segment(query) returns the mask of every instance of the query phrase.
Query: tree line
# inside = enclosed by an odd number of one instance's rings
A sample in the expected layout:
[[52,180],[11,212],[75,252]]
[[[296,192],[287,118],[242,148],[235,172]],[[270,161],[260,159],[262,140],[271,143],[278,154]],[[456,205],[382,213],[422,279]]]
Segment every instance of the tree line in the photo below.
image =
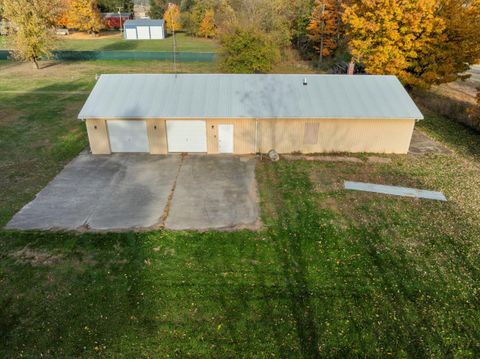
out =
[[[345,59],[362,66],[369,74],[390,74],[398,76],[405,85],[420,87],[427,87],[461,78],[470,65],[480,59],[480,0],[181,0],[176,3],[181,13],[181,23],[184,31],[194,36],[218,38],[222,44],[222,63],[225,69],[232,72],[267,72],[294,46],[304,58],[319,62]],[[166,5],[164,0],[152,0],[152,9],[163,9]]]
[[[192,36],[218,39],[221,44],[221,65],[227,72],[267,72],[294,48],[305,58],[316,62],[329,64],[342,60],[360,65],[368,74],[390,74],[398,76],[406,86],[427,87],[461,78],[470,65],[480,59],[480,0],[169,0],[151,0],[150,18],[165,18],[168,29],[177,31],[181,30]],[[47,32],[50,25],[57,23],[61,14],[82,30],[95,32],[100,9],[113,9],[118,0],[1,0],[7,17],[16,22],[20,33],[20,23],[28,33],[30,27]],[[134,5],[129,0],[121,0],[122,5],[126,8]]]

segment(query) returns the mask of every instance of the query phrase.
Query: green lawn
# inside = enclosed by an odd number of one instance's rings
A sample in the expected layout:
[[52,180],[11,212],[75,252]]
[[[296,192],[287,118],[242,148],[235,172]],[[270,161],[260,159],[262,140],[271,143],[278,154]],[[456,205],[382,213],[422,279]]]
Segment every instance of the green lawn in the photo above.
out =
[[[53,61],[39,63],[44,68],[40,70],[33,70],[33,65],[28,63],[21,64],[8,61],[0,61],[0,91],[13,91],[17,90],[26,91],[44,91],[48,90],[57,91],[89,91],[94,87],[96,74],[117,73],[156,73],[163,72],[172,74],[174,70],[172,62],[164,61],[147,60],[143,61],[131,60],[103,60],[83,61],[57,62]],[[207,63],[195,62],[189,63],[177,63],[177,72],[182,73],[186,72],[193,73],[209,73],[218,71],[217,65],[213,63]]]
[[[173,51],[173,37],[169,36],[163,40],[132,40],[128,41],[123,39],[119,32],[115,37],[93,37],[85,39],[72,39],[68,37],[59,39],[57,46],[58,50],[84,51],[88,50],[109,51],[119,50],[126,51]],[[218,43],[214,40],[194,37],[181,33],[176,34],[177,51],[182,52],[216,52],[218,49]],[[0,37],[0,49],[8,49],[9,46],[3,37]]]
[[[162,232],[101,234],[0,231],[0,358],[30,357],[139,358],[176,357],[435,357],[475,358],[480,356],[480,224],[480,135],[448,120],[429,113],[419,127],[452,148],[454,153],[414,156],[390,156],[392,163],[331,163],[303,161],[258,162],[257,173],[264,226],[261,232]],[[156,62],[140,63],[96,62],[55,65],[39,72],[5,62],[0,63],[1,90],[27,90],[21,94],[0,92],[0,224],[5,224],[14,212],[33,197],[87,142],[83,124],[74,119],[87,94],[65,93],[41,94],[37,91],[86,90],[93,85],[92,75],[105,69],[140,71],[169,71]],[[438,202],[343,191],[340,184],[347,179],[416,186],[444,191],[450,202]],[[185,71],[214,71],[211,67],[184,67]]]

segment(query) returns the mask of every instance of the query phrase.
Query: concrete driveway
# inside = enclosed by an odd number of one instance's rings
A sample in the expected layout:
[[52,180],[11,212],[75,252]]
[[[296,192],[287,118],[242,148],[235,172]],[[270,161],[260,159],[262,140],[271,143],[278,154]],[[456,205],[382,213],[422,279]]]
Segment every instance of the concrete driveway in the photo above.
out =
[[258,210],[255,175],[255,159],[251,157],[188,155],[183,157],[179,155],[162,156],[143,154],[117,154],[105,156],[95,156],[88,154],[81,154],[64,168],[33,200],[19,211],[5,227],[11,229],[51,229],[108,231],[161,228],[206,230],[215,229],[256,228],[258,220]]

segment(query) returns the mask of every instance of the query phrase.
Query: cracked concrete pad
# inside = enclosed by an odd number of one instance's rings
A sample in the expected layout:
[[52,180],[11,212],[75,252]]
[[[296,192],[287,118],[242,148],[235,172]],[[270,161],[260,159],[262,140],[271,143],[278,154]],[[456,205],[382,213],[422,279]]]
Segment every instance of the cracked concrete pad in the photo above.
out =
[[20,210],[5,227],[11,229],[70,229],[89,228],[97,230],[144,228],[155,226],[161,218],[181,160],[180,156],[154,156],[146,154],[119,154],[104,156],[82,154],[75,159],[37,195],[35,199]]
[[255,159],[235,156],[219,155],[191,155],[185,157],[176,182],[176,187],[169,210],[169,214],[165,223],[166,228],[179,230],[194,229],[200,230],[209,229],[258,228],[258,205],[255,175]]

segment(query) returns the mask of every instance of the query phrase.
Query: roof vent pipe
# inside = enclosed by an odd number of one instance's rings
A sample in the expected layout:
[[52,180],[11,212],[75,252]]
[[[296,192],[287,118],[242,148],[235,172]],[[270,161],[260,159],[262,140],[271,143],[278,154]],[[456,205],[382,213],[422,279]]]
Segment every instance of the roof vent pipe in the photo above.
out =
[[306,76],[303,80],[303,84],[304,86],[308,85],[307,77]]

